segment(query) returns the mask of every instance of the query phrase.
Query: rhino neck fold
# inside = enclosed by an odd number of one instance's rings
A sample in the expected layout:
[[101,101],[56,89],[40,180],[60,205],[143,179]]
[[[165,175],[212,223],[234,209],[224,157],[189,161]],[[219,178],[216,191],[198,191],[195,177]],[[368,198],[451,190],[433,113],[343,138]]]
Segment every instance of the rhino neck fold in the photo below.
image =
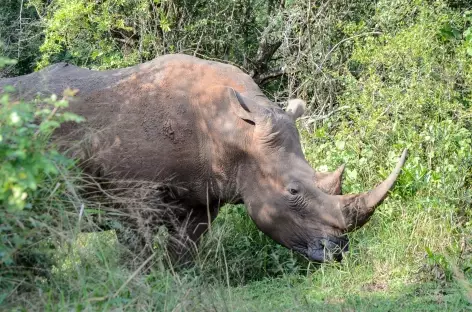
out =
[[[226,147],[211,145],[208,158],[210,159],[211,168],[208,169],[208,173],[206,178],[209,183],[209,190],[212,194],[214,198],[219,198],[219,200],[226,203],[237,204],[243,202],[243,189],[245,186],[244,181],[251,176],[244,168],[248,166],[245,160],[247,158],[242,150],[242,146],[235,146],[229,143]],[[222,155],[218,151],[230,149],[234,152],[228,158],[228,154]]]

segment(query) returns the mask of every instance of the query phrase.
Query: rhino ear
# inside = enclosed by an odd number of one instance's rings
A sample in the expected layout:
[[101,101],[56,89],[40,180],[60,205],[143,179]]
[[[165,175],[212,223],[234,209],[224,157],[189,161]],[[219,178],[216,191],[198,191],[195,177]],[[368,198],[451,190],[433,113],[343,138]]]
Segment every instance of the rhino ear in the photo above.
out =
[[288,101],[288,105],[286,109],[286,113],[295,121],[304,114],[306,107],[306,102],[300,99],[292,99]]
[[242,95],[232,88],[228,88],[229,97],[232,111],[240,118],[253,124],[255,124],[253,113],[255,109],[255,103],[251,100],[244,97]]

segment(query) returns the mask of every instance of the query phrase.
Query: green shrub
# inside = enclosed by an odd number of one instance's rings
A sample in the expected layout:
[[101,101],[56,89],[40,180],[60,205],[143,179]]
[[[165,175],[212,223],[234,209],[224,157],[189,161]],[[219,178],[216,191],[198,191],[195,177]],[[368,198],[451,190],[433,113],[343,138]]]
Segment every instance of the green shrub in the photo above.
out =
[[[208,57],[224,58],[242,63],[247,53],[255,54],[257,47],[257,33],[268,18],[263,15],[265,1],[254,1],[250,4],[239,1],[209,1],[199,0],[190,2],[158,0],[153,1],[141,0],[115,1],[107,0],[98,2],[83,0],[58,0],[44,7],[45,39],[40,48],[42,58],[37,65],[38,69],[59,61],[67,61],[77,65],[102,69],[123,67],[149,60],[159,55],[178,52],[203,54]],[[41,1],[33,1],[38,8]]]
[[36,63],[41,57],[39,53],[39,47],[43,41],[41,20],[37,10],[31,4],[32,1],[28,0],[19,1],[15,0],[2,0],[0,3],[0,55],[10,58],[16,59],[15,63],[4,67],[0,65],[0,77],[7,76],[15,76],[30,73],[33,69]]
[[[312,133],[304,133],[305,150],[310,162],[317,168],[328,165],[331,170],[341,163],[348,163],[345,175],[345,192],[362,192],[374,186],[389,174],[403,148],[410,148],[409,158],[394,190],[365,227],[352,235],[354,252],[359,261],[373,265],[383,263],[382,270],[391,265],[392,272],[407,260],[417,265],[416,270],[424,264],[424,258],[435,259],[448,258],[453,263],[466,269],[472,255],[461,241],[470,242],[472,231],[469,188],[472,177],[472,128],[470,120],[472,69],[468,48],[467,32],[470,26],[469,16],[451,10],[440,1],[431,4],[426,1],[416,1],[414,5],[407,1],[381,1],[377,3],[377,12],[371,20],[381,35],[354,38],[354,48],[339,79],[343,82],[344,91],[338,97],[342,109]],[[367,31],[370,25],[361,22],[355,25],[347,24],[344,30],[349,37]],[[414,269],[408,269],[403,274],[412,278]],[[383,274],[379,271],[371,274]]]
[[[80,122],[83,118],[61,110],[68,105],[67,99],[72,93],[66,93],[63,99],[57,100],[55,96],[39,101],[27,102],[10,100],[10,92],[13,88],[5,88],[5,92],[0,95],[0,220],[0,285],[5,281],[7,275],[17,276],[23,269],[28,270],[28,266],[43,261],[47,263],[41,249],[47,241],[61,236],[63,230],[61,226],[67,227],[65,219],[70,217],[76,218],[75,214],[67,215],[73,206],[69,203],[64,203],[68,179],[66,172],[73,169],[74,164],[72,160],[61,155],[49,142],[50,134],[63,122],[67,121]],[[35,261],[38,256],[41,261]]]

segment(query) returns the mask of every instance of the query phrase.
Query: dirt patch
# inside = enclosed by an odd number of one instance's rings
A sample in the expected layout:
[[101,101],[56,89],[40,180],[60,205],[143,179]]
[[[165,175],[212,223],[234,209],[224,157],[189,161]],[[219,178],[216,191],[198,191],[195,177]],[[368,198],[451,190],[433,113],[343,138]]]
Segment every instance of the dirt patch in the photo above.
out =
[[388,286],[386,283],[380,282],[374,282],[363,285],[361,288],[363,291],[372,292],[378,292],[387,291],[389,287]]

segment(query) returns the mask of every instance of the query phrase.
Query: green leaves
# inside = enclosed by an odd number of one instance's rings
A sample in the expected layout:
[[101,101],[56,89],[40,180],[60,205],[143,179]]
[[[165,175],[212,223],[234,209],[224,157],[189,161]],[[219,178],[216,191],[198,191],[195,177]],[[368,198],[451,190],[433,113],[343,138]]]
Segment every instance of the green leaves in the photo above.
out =
[[463,36],[462,35],[461,31],[453,26],[453,25],[448,24],[439,30],[441,38],[444,40],[459,39]]
[[[67,107],[68,103],[66,99],[59,100],[54,96],[44,100],[44,106],[40,109],[36,108],[35,102],[27,103],[23,102],[17,103],[10,102],[8,91],[2,95],[0,101],[0,203],[7,211],[12,212],[24,209],[34,194],[45,175],[57,173],[55,161],[57,152],[49,148],[47,141],[51,133],[65,121],[81,122],[83,118],[67,112],[59,112],[60,108]],[[68,91],[65,96],[74,94]]]
[[464,32],[463,31],[463,36],[465,43],[466,47],[466,51],[469,56],[472,56],[472,11],[466,11],[463,16],[466,22],[467,26]]
[[175,12],[169,8],[166,1],[154,1],[140,0],[122,1],[108,0],[100,1],[74,0],[59,0],[50,4],[47,9],[48,13],[45,18],[45,39],[40,48],[41,54],[41,59],[37,64],[37,70],[55,62],[65,60],[80,66],[87,66],[98,69],[105,69],[130,66],[145,59],[149,59],[161,53],[165,43],[160,35],[171,32],[174,21]]
[[[472,37],[470,13],[460,14],[445,7],[423,3],[415,8],[407,1],[396,1],[393,9],[386,6],[391,2],[381,1],[378,6],[386,8],[370,20],[360,21],[358,27],[350,23],[345,27],[351,36],[355,35],[357,27],[365,32],[366,23],[375,19],[386,30],[378,36],[367,36],[354,38],[354,48],[347,62],[345,74],[339,77],[344,83],[344,89],[338,95],[340,106],[349,107],[308,136],[306,147],[307,158],[318,168],[322,165],[330,164],[332,170],[341,163],[346,163],[345,193],[362,191],[375,185],[382,177],[386,177],[395,164],[403,148],[409,147],[410,154],[393,194],[413,201],[424,194],[435,198],[438,202],[456,199],[453,205],[459,205],[456,198],[464,198],[472,176],[472,128],[470,124],[470,110],[472,74],[470,56],[465,53],[467,44]],[[392,10],[406,12],[414,10],[415,14],[390,18]]]
[[[39,254],[45,254],[39,250],[47,244],[49,236],[44,235],[48,228],[55,228],[54,231],[58,231],[57,226],[51,221],[58,212],[51,209],[56,203],[41,199],[45,191],[54,192],[62,185],[50,181],[62,177],[58,168],[68,168],[73,164],[72,160],[61,155],[49,144],[49,138],[53,131],[66,121],[80,122],[84,119],[72,113],[62,111],[68,104],[69,97],[74,96],[74,91],[66,90],[63,98],[58,100],[55,95],[45,99],[29,102],[19,101],[12,101],[9,97],[14,88],[4,88],[4,93],[0,95],[0,265],[0,271],[11,265],[21,265],[22,258],[29,251],[33,250]],[[56,186],[49,189],[50,184]],[[4,281],[0,278],[0,285]]]
[[443,27],[439,30],[440,36],[445,41],[449,40],[453,40],[462,41],[464,44],[466,52],[468,56],[472,56],[472,11],[466,11],[462,16],[462,23],[458,23],[454,24],[450,21]]
[[336,140],[335,145],[338,150],[343,150],[345,147],[345,141],[343,141],[339,140],[341,141],[337,141]]
[[13,65],[17,63],[17,61],[15,60],[9,59],[4,57],[0,57],[0,68],[4,67],[6,65]]

